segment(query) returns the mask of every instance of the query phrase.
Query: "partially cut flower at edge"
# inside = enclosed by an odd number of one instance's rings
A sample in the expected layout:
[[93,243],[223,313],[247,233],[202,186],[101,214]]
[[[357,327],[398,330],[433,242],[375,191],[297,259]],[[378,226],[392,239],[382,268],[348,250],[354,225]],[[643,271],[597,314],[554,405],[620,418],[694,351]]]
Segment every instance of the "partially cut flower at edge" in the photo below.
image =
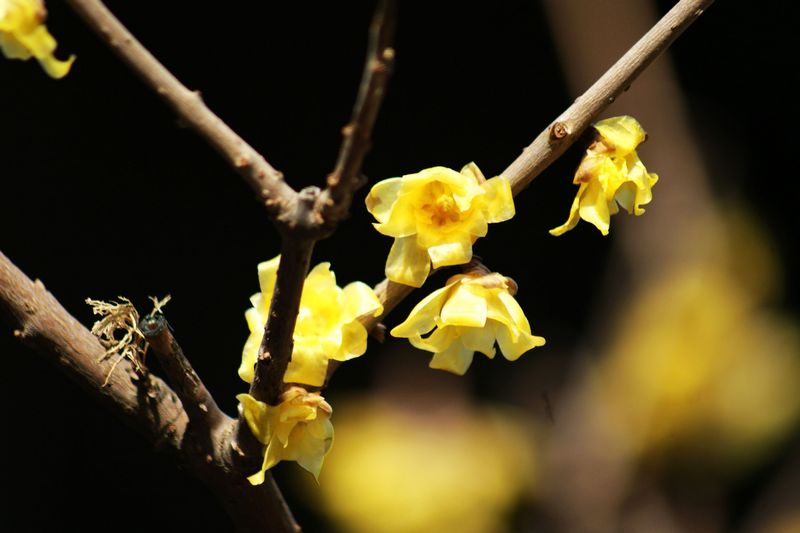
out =
[[56,79],[64,77],[69,71],[75,59],[74,55],[63,61],[55,58],[53,53],[58,45],[45,26],[46,10],[42,0],[0,0],[0,49],[7,58],[25,60],[35,57],[47,74]]

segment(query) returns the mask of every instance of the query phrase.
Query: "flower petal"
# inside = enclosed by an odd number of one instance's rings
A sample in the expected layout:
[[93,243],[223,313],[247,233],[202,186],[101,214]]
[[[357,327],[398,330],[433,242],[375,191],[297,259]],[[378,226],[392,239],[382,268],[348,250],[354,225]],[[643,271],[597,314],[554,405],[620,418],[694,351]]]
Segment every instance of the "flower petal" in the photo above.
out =
[[510,182],[502,176],[498,176],[488,180],[482,186],[486,194],[483,200],[485,203],[486,221],[490,223],[502,222],[511,219],[515,214],[515,209]]
[[600,230],[603,235],[608,235],[609,230],[610,218],[608,207],[608,201],[601,185],[598,181],[592,179],[581,198],[579,212],[582,219],[594,225]]
[[559,236],[575,227],[581,218],[579,212],[581,196],[583,195],[587,187],[587,183],[581,183],[578,191],[573,201],[567,221],[560,226],[549,230],[550,235]]
[[327,354],[321,351],[306,349],[295,349],[284,376],[284,383],[296,383],[319,387],[323,385],[327,374],[328,360]]
[[594,124],[594,129],[598,131],[603,141],[614,149],[616,155],[626,155],[634,150],[641,143],[645,140],[646,136],[645,132],[637,120],[630,116],[619,116],[603,120]]
[[518,330],[515,340],[509,326],[499,322],[495,322],[494,325],[497,338],[498,344],[503,355],[508,361],[516,361],[522,354],[531,349],[545,344],[545,339],[541,337],[531,335],[531,334],[521,330]]
[[403,182],[401,178],[397,177],[384,180],[379,182],[374,185],[365,199],[367,210],[381,223],[386,223],[389,219],[392,210],[396,201]]
[[466,328],[460,339],[465,348],[482,353],[491,359],[495,356],[496,351],[494,347],[496,338],[494,328],[490,325],[479,328]]
[[483,327],[486,321],[487,315],[487,304],[485,295],[474,294],[481,291],[480,287],[476,289],[467,285],[460,284],[456,286],[443,306],[440,313],[441,321],[444,325],[474,327]]
[[342,339],[340,348],[337,352],[329,356],[332,359],[339,361],[346,361],[361,356],[366,352],[367,346],[367,332],[364,326],[358,321],[354,321],[342,326]]
[[430,259],[425,249],[418,246],[415,236],[396,238],[387,259],[385,272],[388,279],[395,282],[414,287],[421,287],[430,272]]
[[369,314],[374,317],[376,317],[383,313],[383,306],[372,288],[362,282],[353,282],[342,288],[342,296],[343,304],[342,317],[344,321],[349,321],[357,319],[362,316]]
[[409,314],[408,318],[403,322],[391,330],[390,334],[395,337],[408,338],[415,336],[421,336],[431,331],[436,325],[436,321],[449,294],[452,283],[431,293],[416,305]]
[[468,263],[472,257],[472,239],[463,237],[456,241],[430,247],[427,251],[434,268]]
[[271,300],[274,289],[278,269],[280,261],[280,255],[279,255],[270,260],[263,262],[258,265],[258,276],[261,293],[266,299],[268,303]]
[[464,375],[471,364],[474,356],[474,351],[467,348],[459,341],[452,343],[448,349],[442,352],[434,354],[429,364],[430,368],[445,370],[458,375]]

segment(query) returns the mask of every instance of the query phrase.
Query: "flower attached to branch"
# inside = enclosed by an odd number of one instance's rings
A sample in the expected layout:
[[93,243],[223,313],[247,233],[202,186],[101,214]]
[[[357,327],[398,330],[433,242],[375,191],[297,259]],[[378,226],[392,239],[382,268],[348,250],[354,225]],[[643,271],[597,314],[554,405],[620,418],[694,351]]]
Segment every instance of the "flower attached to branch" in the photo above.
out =
[[391,331],[392,336],[407,338],[414,347],[435,353],[429,367],[463,375],[471,364],[476,350],[493,359],[496,340],[506,360],[515,361],[526,351],[545,344],[545,338],[532,335],[529,323],[518,303],[513,297],[517,287],[513,280],[496,273],[473,272],[454,276],[449,279],[445,287],[435,291],[416,305],[406,320]]
[[236,397],[240,403],[240,408],[253,434],[264,446],[264,460],[260,471],[248,477],[251,484],[256,485],[263,483],[266,471],[283,460],[294,461],[318,478],[325,456],[332,446],[334,430],[330,419],[332,408],[319,393],[309,393],[303,388],[294,386],[289,388],[283,393],[280,404],[274,406],[258,401],[248,394],[241,394]]
[[[305,281],[293,337],[294,349],[284,379],[285,383],[296,383],[314,386],[322,386],[325,380],[329,360],[346,361],[361,355],[367,350],[367,331],[358,318],[366,315],[379,316],[384,310],[373,289],[361,282],[353,282],[342,288],[338,287],[329,263],[325,262],[318,265],[310,271]],[[251,333],[244,347],[239,374],[242,379],[249,383],[253,380],[254,368],[262,339],[276,280],[280,256],[259,264],[258,269],[261,292],[251,296],[252,308],[244,313]]]
[[366,199],[367,210],[379,221],[373,225],[380,233],[396,238],[387,259],[385,272],[388,280],[419,288],[429,274],[432,262],[434,268],[468,263],[472,257],[472,245],[478,238],[486,235],[488,224],[508,220],[515,214],[512,192],[508,181],[500,176],[486,180],[476,165],[471,162],[459,172],[443,167],[433,167],[417,173],[381,181],[373,187]]
[[25,60],[35,57],[47,74],[54,78],[62,78],[68,73],[75,58],[74,54],[64,61],[56,59],[53,54],[58,45],[43,23],[46,17],[46,10],[42,0],[0,0],[0,48],[5,56],[10,59],[20,59]]
[[637,120],[629,116],[621,116],[605,119],[593,125],[599,136],[589,147],[577,170],[573,181],[579,188],[566,223],[549,231],[553,235],[558,236],[575,227],[580,219],[593,224],[605,235],[609,233],[610,216],[617,213],[620,205],[627,211],[638,216],[646,212],[641,206],[649,203],[652,198],[651,189],[658,179],[657,174],[648,172],[636,153],[636,147],[646,140],[646,134]]

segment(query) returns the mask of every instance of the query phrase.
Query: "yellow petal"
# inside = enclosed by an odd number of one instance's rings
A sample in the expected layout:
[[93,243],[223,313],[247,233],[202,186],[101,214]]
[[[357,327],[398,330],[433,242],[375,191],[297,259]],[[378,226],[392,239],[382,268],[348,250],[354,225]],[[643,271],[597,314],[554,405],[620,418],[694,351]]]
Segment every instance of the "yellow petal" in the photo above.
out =
[[468,263],[472,257],[472,239],[463,237],[457,241],[430,247],[427,251],[434,268],[439,268],[445,266],[464,264]]
[[581,198],[579,212],[582,219],[594,225],[600,230],[603,235],[607,235],[609,230],[610,216],[608,208],[608,202],[604,190],[598,181],[594,180],[589,183],[585,192]]
[[242,351],[242,358],[238,372],[241,379],[248,383],[252,383],[254,376],[254,369],[257,359],[258,351],[263,338],[263,330],[254,330],[249,336]]
[[486,321],[487,315],[487,304],[485,295],[475,294],[475,292],[480,292],[480,289],[475,290],[465,284],[460,284],[451,292],[450,296],[443,306],[440,315],[442,324],[456,326],[483,327]]
[[568,219],[565,223],[558,227],[554,228],[549,231],[550,235],[559,236],[575,227],[580,219],[580,215],[579,210],[581,197],[584,193],[587,187],[587,183],[581,183],[578,191],[573,201],[570,211]]
[[620,116],[603,120],[596,123],[594,127],[600,134],[604,142],[610,145],[614,148],[617,155],[625,155],[633,151],[646,137],[646,133],[636,119],[630,116]]
[[457,342],[463,328],[444,326],[436,329],[432,334],[425,338],[418,336],[414,336],[409,338],[410,343],[416,348],[434,353],[446,351],[452,344]]
[[267,404],[259,401],[248,394],[240,394],[235,397],[240,403],[240,407],[251,431],[256,438],[262,443],[266,444],[269,439],[270,428],[268,408]]
[[482,184],[487,181],[483,174],[480,170],[478,166],[474,162],[470,162],[462,168],[460,172],[463,176],[467,176],[473,180],[478,184]]
[[305,428],[304,437],[292,451],[292,458],[303,468],[312,474],[317,482],[324,460],[325,456],[332,447],[334,436],[333,426],[329,420],[325,420],[318,424],[325,436],[321,438],[313,434],[311,430],[312,424]]
[[389,219],[393,207],[397,199],[402,183],[402,178],[390,178],[379,182],[374,185],[365,199],[367,210],[381,223],[386,223]]
[[417,335],[424,335],[433,329],[436,325],[436,320],[439,315],[444,304],[449,295],[451,286],[458,282],[453,282],[444,287],[433,292],[426,297],[413,308],[406,320],[391,330],[390,334],[395,337],[408,338]]
[[516,340],[514,338],[508,326],[499,322],[494,322],[498,344],[503,355],[508,361],[515,361],[525,352],[535,347],[541,346],[545,344],[545,338],[532,335],[523,331],[519,331]]
[[353,282],[342,288],[343,309],[342,314],[343,320],[348,321],[354,320],[366,314],[376,317],[383,313],[383,306],[372,288],[362,282]]
[[326,354],[320,351],[295,349],[284,376],[284,383],[296,383],[319,387],[323,385],[326,377],[328,364],[328,358]]
[[494,347],[495,339],[495,331],[491,324],[480,328],[466,328],[460,338],[465,348],[473,351],[477,351],[482,353],[491,359],[495,356],[496,351]]
[[459,341],[452,343],[448,349],[442,352],[434,354],[429,364],[429,368],[445,370],[458,375],[464,375],[471,364],[474,356],[474,352],[466,347]]
[[263,262],[258,265],[258,275],[261,294],[269,301],[271,300],[274,289],[277,273],[280,261],[280,254],[269,261]]
[[357,357],[364,354],[367,348],[367,332],[364,326],[358,321],[354,321],[346,324],[342,327],[342,338],[340,350],[330,356],[331,360],[346,361]]
[[395,282],[414,287],[421,287],[430,272],[430,259],[426,250],[417,245],[415,236],[396,238],[387,259],[385,272],[388,279]]
[[486,221],[490,223],[502,222],[511,219],[515,214],[515,209],[510,182],[502,176],[498,176],[490,179],[483,184],[482,187],[486,193],[484,200],[485,204]]

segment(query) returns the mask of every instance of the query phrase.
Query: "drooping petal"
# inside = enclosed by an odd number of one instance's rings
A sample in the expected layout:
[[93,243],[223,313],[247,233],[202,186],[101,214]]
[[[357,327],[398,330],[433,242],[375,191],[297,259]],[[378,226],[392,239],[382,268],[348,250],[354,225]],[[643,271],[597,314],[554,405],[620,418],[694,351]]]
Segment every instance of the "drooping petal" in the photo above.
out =
[[581,183],[577,194],[573,201],[567,221],[560,226],[549,230],[549,233],[555,236],[559,236],[575,227],[580,219],[580,213],[579,211],[581,198],[588,186],[588,183]]
[[395,337],[408,338],[417,335],[424,335],[431,331],[436,325],[436,321],[449,294],[452,283],[444,287],[433,292],[427,296],[414,307],[406,320],[391,330],[390,334]]
[[494,358],[496,351],[494,347],[496,338],[494,328],[492,327],[482,327],[478,328],[466,328],[460,338],[465,348],[482,353],[491,359]]
[[461,329],[457,327],[446,326],[438,328],[427,337],[423,338],[419,336],[413,336],[409,338],[410,343],[415,347],[419,349],[435,353],[444,351],[450,347],[457,340],[461,333]]
[[545,339],[531,334],[521,330],[518,330],[515,340],[509,327],[505,324],[495,321],[494,325],[497,339],[501,352],[506,359],[510,361],[515,361],[524,353],[533,348],[541,346],[545,344]]
[[421,287],[430,271],[430,259],[426,250],[418,246],[415,236],[396,238],[387,259],[386,270],[387,278],[394,282],[415,287]]
[[474,351],[467,348],[460,342],[452,342],[449,348],[442,352],[435,353],[430,362],[429,367],[435,369],[445,370],[458,375],[464,375],[471,364],[474,356]]
[[268,409],[269,406],[265,403],[257,400],[248,394],[240,394],[235,397],[240,403],[240,407],[249,427],[253,434],[261,443],[265,444],[269,441],[270,431],[270,427]]
[[605,192],[598,181],[591,181],[585,191],[581,198],[579,212],[582,219],[594,225],[600,230],[603,235],[608,235],[610,219],[609,221],[608,199],[606,199]]

